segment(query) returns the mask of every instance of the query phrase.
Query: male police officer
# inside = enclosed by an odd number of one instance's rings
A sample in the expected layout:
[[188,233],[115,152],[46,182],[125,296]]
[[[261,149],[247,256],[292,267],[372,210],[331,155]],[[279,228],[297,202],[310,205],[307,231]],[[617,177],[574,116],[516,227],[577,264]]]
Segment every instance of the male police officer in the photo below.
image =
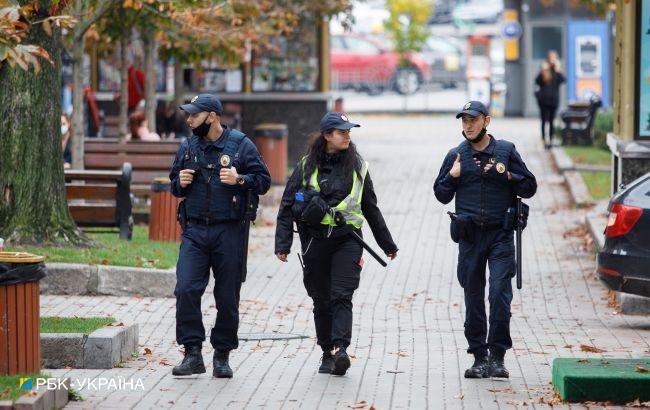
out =
[[[536,191],[537,186],[535,176],[529,171],[511,142],[496,139],[486,131],[490,120],[486,107],[479,101],[469,101],[455,117],[462,119],[464,141],[457,147],[450,150],[447,154],[434,185],[435,198],[446,205],[456,196],[455,205],[456,213],[452,215],[452,239],[459,243],[457,277],[464,290],[466,311],[465,334],[469,344],[468,353],[475,355],[474,365],[464,373],[466,378],[494,377],[509,377],[504,361],[505,351],[512,347],[509,325],[511,315],[510,306],[513,295],[511,281],[515,273],[515,261],[512,226],[505,227],[505,215],[514,215],[511,208],[516,205],[516,196],[531,198]],[[489,295],[490,311],[488,332],[484,300],[486,276],[486,261],[489,265]]]
[[[238,304],[241,285],[241,275],[244,237],[243,221],[247,197],[253,197],[253,208],[257,203],[257,196],[266,193],[270,186],[270,173],[254,144],[242,133],[221,124],[222,104],[216,96],[208,94],[200,94],[180,108],[188,114],[187,122],[195,134],[181,143],[170,173],[173,195],[186,198],[181,206],[184,227],[177,266],[176,303],[176,341],[185,346],[185,356],[181,364],[173,368],[172,375],[188,375],[206,372],[200,350],[205,337],[201,308],[201,297],[208,285],[210,268],[215,276],[214,296],[217,313],[215,325],[211,332],[210,341],[214,349],[213,376],[230,378],[233,374],[228,362],[229,351],[238,347],[237,331],[239,322]],[[248,190],[252,190],[252,195],[247,195]]]

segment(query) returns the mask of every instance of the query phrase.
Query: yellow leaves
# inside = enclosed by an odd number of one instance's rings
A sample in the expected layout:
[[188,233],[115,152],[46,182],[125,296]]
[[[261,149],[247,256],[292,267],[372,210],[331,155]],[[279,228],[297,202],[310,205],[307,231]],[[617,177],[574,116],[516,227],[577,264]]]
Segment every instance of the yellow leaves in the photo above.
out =
[[592,346],[585,345],[581,345],[580,347],[581,351],[585,352],[598,353],[602,353],[607,351],[603,349],[602,349]]

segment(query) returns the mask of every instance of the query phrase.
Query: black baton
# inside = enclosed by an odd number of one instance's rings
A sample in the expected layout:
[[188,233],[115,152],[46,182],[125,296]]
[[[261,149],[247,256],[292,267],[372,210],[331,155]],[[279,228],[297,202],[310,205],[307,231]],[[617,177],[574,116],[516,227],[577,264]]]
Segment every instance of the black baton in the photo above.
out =
[[516,283],[517,289],[522,289],[522,248],[521,250],[522,242],[522,235],[523,217],[522,202],[521,198],[517,198],[516,215]]
[[362,247],[368,251],[383,267],[387,267],[387,264],[358,234],[354,231],[352,231],[353,238],[362,245]]

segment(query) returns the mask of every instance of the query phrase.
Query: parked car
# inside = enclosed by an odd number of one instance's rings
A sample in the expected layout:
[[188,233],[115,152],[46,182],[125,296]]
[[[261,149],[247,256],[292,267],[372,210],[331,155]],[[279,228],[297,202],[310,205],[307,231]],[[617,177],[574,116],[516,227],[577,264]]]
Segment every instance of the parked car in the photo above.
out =
[[400,66],[400,56],[378,41],[364,36],[353,34],[338,34],[331,36],[331,67],[333,84],[340,89],[351,88],[361,91],[366,91],[372,94],[377,94],[389,89],[393,89],[401,94],[411,94],[416,92],[422,84],[430,80],[430,69],[426,61],[420,56],[414,53],[407,56],[408,66]]
[[455,23],[460,24],[487,23],[495,23],[499,21],[503,12],[503,0],[471,0],[466,3],[460,4],[456,6],[453,12],[453,18]]
[[630,293],[650,297],[650,172],[634,181],[613,196],[609,205],[609,217],[605,233],[606,238],[604,247],[598,254],[597,270],[600,278],[610,289],[626,293]]
[[445,88],[457,87],[459,83],[465,82],[466,75],[465,70],[465,56],[462,49],[457,45],[458,43],[455,38],[431,35],[427,38],[421,54],[431,69],[431,82],[442,84]]

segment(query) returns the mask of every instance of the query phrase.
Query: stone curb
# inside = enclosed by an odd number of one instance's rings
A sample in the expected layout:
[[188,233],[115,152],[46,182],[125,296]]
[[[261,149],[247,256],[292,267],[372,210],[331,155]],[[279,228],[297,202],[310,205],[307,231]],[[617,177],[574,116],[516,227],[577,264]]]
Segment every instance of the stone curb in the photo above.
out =
[[57,385],[57,389],[50,389],[46,386],[40,386],[36,391],[36,395],[23,395],[12,403],[11,401],[0,401],[0,409],[4,409],[8,410],[12,409],[17,410],[40,410],[61,409],[65,407],[68,403],[69,399],[70,379],[66,378],[61,381],[61,386]]
[[138,345],[139,328],[138,324],[124,326],[107,326],[99,329],[88,335],[76,333],[68,334],[41,334],[41,364],[43,368],[63,368],[67,367],[91,369],[110,369],[121,362],[128,360],[133,353],[137,353]]
[[46,263],[48,275],[40,281],[40,289],[42,294],[63,295],[100,295],[119,296],[172,297],[176,281],[175,269],[165,270],[115,266],[93,265],[62,263]]
[[604,229],[607,223],[607,217],[596,214],[587,214],[585,217],[585,223],[589,232],[592,237],[597,248],[596,250],[599,251],[604,247],[605,240]]
[[570,157],[562,147],[551,147],[551,154],[556,166],[561,174],[567,171],[574,170],[575,166],[572,159]]
[[573,201],[577,207],[583,207],[588,206],[593,204],[594,202],[582,177],[578,171],[564,171],[564,178],[570,193],[571,197]]

